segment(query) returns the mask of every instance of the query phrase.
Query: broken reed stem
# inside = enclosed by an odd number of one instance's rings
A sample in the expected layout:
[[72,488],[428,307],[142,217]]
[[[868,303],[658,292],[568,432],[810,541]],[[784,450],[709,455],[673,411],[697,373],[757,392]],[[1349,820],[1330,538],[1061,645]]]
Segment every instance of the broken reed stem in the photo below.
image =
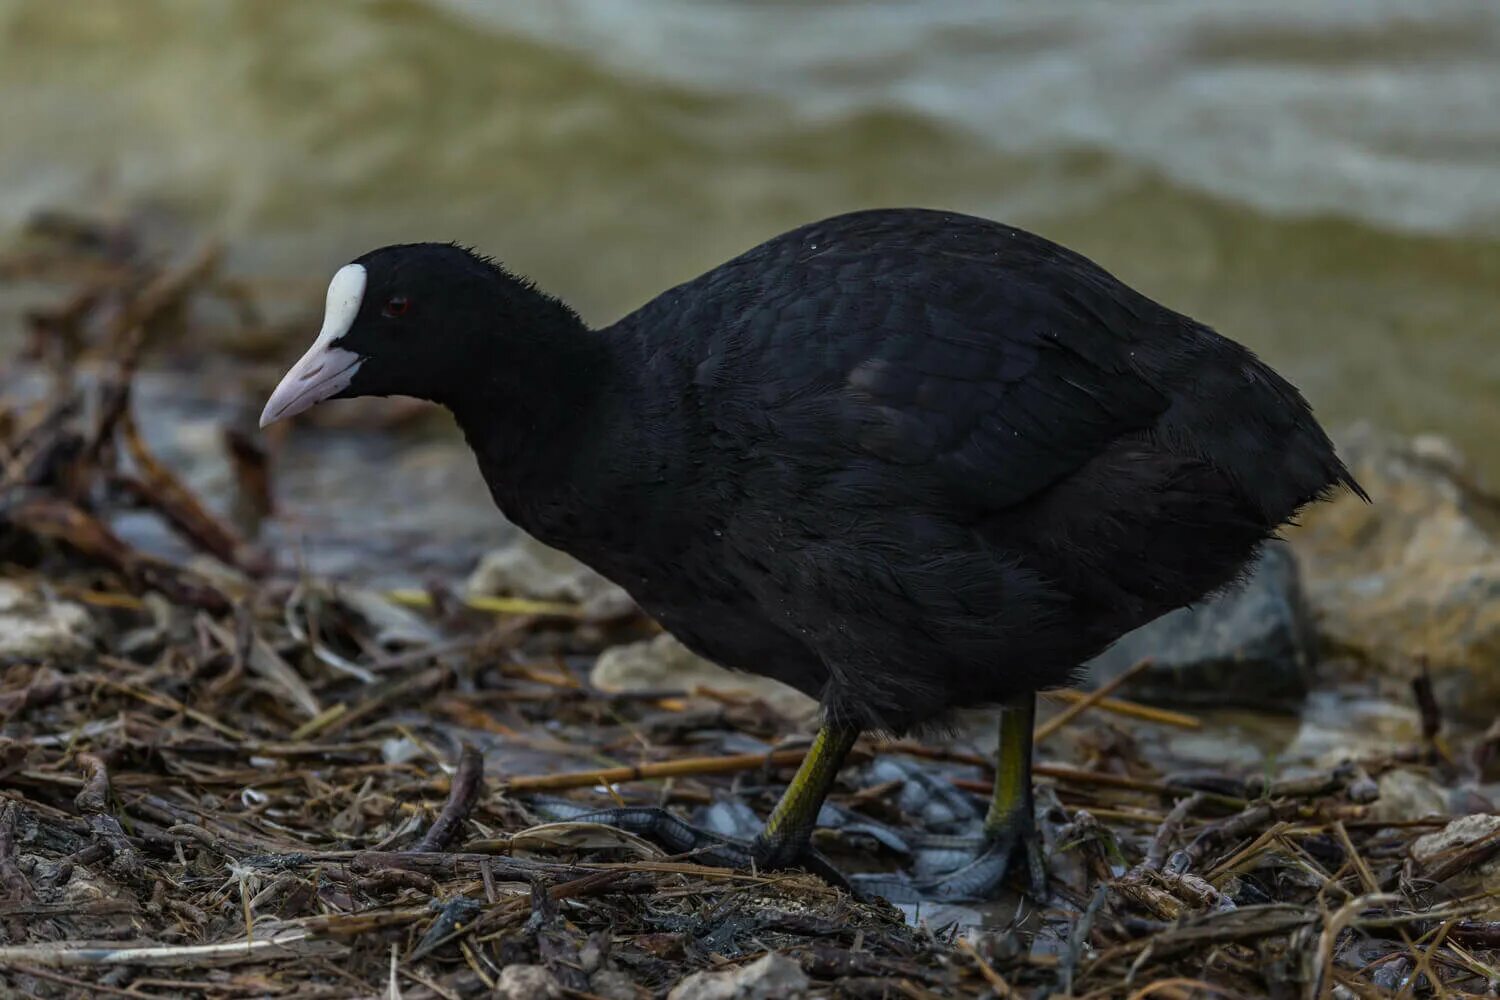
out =
[[47,968],[131,965],[172,968],[197,968],[210,965],[228,965],[263,961],[279,957],[294,957],[344,950],[337,942],[313,938],[309,931],[298,929],[279,937],[257,940],[182,946],[150,945],[114,948],[108,947],[81,947],[67,944],[31,945],[0,947],[0,968],[25,962]]
[[[460,599],[459,603],[472,610],[496,614],[535,615],[575,618],[586,617],[583,607],[577,604],[510,597],[480,596],[468,596]],[[430,608],[433,604],[432,595],[423,590],[411,589],[394,589],[386,592],[384,596],[394,603],[409,607]]]
[[639,765],[541,775],[520,776],[505,782],[504,789],[515,792],[551,791],[669,777],[731,773],[758,769],[767,765],[789,767],[801,764],[806,752],[800,749],[757,753],[749,753],[712,757],[698,757],[648,763]]
[[[1248,836],[1253,832],[1261,831],[1253,844],[1269,843],[1276,833],[1263,829],[1276,822],[1275,810],[1268,802],[1257,802],[1246,806],[1242,812],[1203,829],[1184,849],[1190,861],[1190,869],[1198,868],[1203,862],[1209,850],[1217,845]],[[1208,877],[1212,878],[1226,870],[1225,863],[1221,862]],[[1279,824],[1272,828],[1278,832],[1286,827]],[[1241,856],[1237,854],[1231,861],[1238,863]]]
[[1034,742],[1039,743],[1045,740],[1069,722],[1092,707],[1149,668],[1153,661],[1145,657],[1117,676],[1068,706],[1056,715],[1037,726],[1034,732]]
[[[145,994],[135,990],[127,991],[96,982],[88,982],[35,966],[17,965],[16,971],[27,976],[32,976],[75,988],[74,996],[86,997],[101,993],[110,996],[118,996],[137,1000]],[[138,989],[143,983],[138,978],[131,984]]]
[[[1093,701],[1093,707],[1098,710],[1123,717],[1188,730],[1201,730],[1204,724],[1195,716],[1121,699],[1104,697]],[[1041,692],[1044,698],[1063,701],[1071,704],[1091,699],[1092,693],[1068,689]]]
[[472,744],[463,743],[459,760],[452,778],[448,798],[433,824],[412,850],[422,852],[434,852],[443,850],[457,833],[477,802],[482,787],[483,769],[483,756]]
[[980,953],[967,938],[959,938],[956,943],[959,950],[968,956],[975,964],[980,973],[1000,1000],[1008,1000],[1015,995],[1006,981]]

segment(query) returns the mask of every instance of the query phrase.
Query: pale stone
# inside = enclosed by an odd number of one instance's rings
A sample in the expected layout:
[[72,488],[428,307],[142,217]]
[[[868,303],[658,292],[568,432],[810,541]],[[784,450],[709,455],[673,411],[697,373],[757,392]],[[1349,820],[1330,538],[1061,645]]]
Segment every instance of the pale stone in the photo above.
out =
[[702,688],[734,695],[760,698],[782,717],[795,722],[809,721],[817,713],[817,702],[805,695],[772,679],[725,669],[693,653],[669,634],[661,634],[653,639],[610,648],[600,655],[591,674],[591,683],[601,690],[612,692],[677,689],[687,691]]
[[809,980],[798,963],[788,957],[772,952],[750,964],[723,971],[699,972],[685,978],[668,994],[668,1000],[793,1000],[807,995]]
[[77,657],[91,650],[94,634],[93,623],[85,608],[70,601],[47,599],[41,594],[10,581],[0,581],[0,663],[68,659]]

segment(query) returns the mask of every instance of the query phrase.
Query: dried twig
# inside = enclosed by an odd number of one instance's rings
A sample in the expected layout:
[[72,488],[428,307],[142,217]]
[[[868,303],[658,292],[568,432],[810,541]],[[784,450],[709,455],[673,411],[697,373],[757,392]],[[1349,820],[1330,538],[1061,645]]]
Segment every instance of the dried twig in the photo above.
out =
[[1200,865],[1210,848],[1220,843],[1248,835],[1253,831],[1265,826],[1274,820],[1275,812],[1270,804],[1262,802],[1250,805],[1238,815],[1204,829],[1183,851],[1194,869]]
[[108,334],[110,344],[108,354],[119,361],[123,380],[128,382],[139,360],[147,328],[156,318],[179,304],[192,289],[210,276],[222,257],[223,247],[217,243],[209,242],[199,247],[176,267],[161,271],[139,290],[124,308],[117,314]]
[[430,828],[412,850],[420,852],[433,852],[443,850],[452,840],[473,808],[481,790],[483,775],[483,758],[479,751],[469,743],[463,743],[459,760],[452,778],[448,799]]
[[187,571],[136,552],[96,518],[81,508],[65,500],[53,498],[34,498],[21,501],[7,510],[0,508],[0,515],[17,527],[40,537],[62,541],[86,556],[101,562],[141,586],[159,591],[176,603],[220,613],[228,610],[229,602],[217,589],[198,579]]
[[1143,868],[1155,871],[1160,871],[1166,859],[1171,842],[1179,833],[1185,820],[1204,800],[1203,793],[1199,792],[1178,801],[1161,824],[1153,837],[1142,864]]
[[141,501],[159,511],[168,523],[189,541],[226,564],[240,567],[253,575],[263,574],[267,568],[264,560],[255,556],[232,528],[207,509],[176,475],[151,452],[141,435],[131,410],[127,407],[120,421],[121,437],[139,473],[139,477],[119,476],[116,480]]
[[[253,671],[270,681],[284,694],[289,702],[307,715],[314,717],[320,714],[323,709],[316,696],[298,673],[259,635],[253,635],[246,663]],[[210,620],[204,620],[204,627],[224,648],[232,650],[236,647],[235,637],[225,626]]]
[[968,956],[975,964],[980,973],[1000,1000],[1007,1000],[1015,995],[1013,991],[1005,980],[981,954],[975,948],[971,942],[961,937],[958,941],[958,948]]
[[[1203,728],[1203,722],[1195,716],[1122,699],[1106,697],[1091,701],[1095,710],[1123,717],[1186,730],[1198,730]],[[1072,704],[1091,698],[1092,693],[1068,689],[1059,689],[1042,693],[1043,698]]]
[[720,756],[687,758],[628,766],[568,772],[546,775],[529,775],[512,778],[503,783],[506,789],[513,792],[552,791],[678,776],[722,774],[756,770],[767,765],[787,767],[800,765],[806,750],[786,750],[767,753],[751,753]]
[[1043,742],[1062,727],[1084,712],[1093,707],[1151,666],[1153,661],[1148,658],[1140,661],[1077,701],[1069,705],[1056,715],[1037,726],[1034,733],[1034,741],[1038,743]]
[[117,820],[109,811],[110,787],[109,773],[102,758],[92,753],[79,753],[76,761],[86,774],[84,784],[74,800],[75,806],[88,817],[89,826],[113,853],[112,865],[130,877],[138,877],[141,872],[141,861]]
[[305,929],[295,928],[250,942],[243,941],[187,946],[152,945],[116,948],[80,947],[65,944],[0,947],[0,967],[20,963],[56,968],[91,966],[137,966],[193,969],[342,952],[344,947],[335,942],[318,939]]

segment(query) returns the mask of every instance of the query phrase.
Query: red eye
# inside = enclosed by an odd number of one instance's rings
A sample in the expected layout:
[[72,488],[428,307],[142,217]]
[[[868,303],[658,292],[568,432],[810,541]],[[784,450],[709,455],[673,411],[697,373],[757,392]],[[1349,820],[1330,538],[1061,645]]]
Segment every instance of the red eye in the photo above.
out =
[[383,310],[387,316],[394,317],[399,317],[407,313],[410,305],[409,301],[406,297],[400,296],[389,298]]

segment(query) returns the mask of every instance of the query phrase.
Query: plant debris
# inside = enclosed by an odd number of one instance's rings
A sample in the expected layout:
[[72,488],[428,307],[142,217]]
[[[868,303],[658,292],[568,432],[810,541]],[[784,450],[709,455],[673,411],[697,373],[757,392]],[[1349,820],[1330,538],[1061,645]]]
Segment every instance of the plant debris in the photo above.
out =
[[[1119,699],[1133,673],[1091,695],[1068,695],[1038,731],[1050,759],[1037,765],[1052,856],[1052,900],[908,910],[860,900],[809,875],[723,871],[591,822],[543,822],[533,794],[566,794],[586,809],[621,803],[697,808],[732,802],[765,812],[801,754],[767,705],[710,691],[598,692],[587,669],[601,650],[653,634],[639,614],[520,599],[457,600],[440,587],[390,594],[287,572],[255,535],[271,508],[274,468],[252,436],[227,427],[224,442],[237,498],[221,513],[157,455],[137,424],[134,384],[145,357],[180,352],[198,299],[231,300],[247,325],[265,311],[248,284],[225,278],[216,246],[164,260],[129,226],[55,217],[0,264],[0,279],[47,275],[63,292],[59,306],[33,313],[21,368],[43,371],[47,390],[29,398],[0,381],[0,572],[28,601],[79,609],[90,629],[48,653],[7,654],[0,690],[0,984],[28,995],[294,997],[655,996],[1098,997],[1493,995],[1500,984],[1500,829],[1473,819],[1380,812],[1378,794],[1401,781],[1457,789],[1468,767],[1421,683],[1422,740],[1331,768],[1248,775],[1211,770],[1167,774],[1134,747],[1136,727],[1197,727],[1197,719]],[[897,868],[935,801],[982,810],[991,760],[964,742],[863,741],[832,800],[848,822],[819,834],[821,848],[849,868]],[[188,555],[172,560],[132,545],[111,525],[120,512],[149,513],[183,542]],[[1464,811],[1494,811],[1473,792]]]

